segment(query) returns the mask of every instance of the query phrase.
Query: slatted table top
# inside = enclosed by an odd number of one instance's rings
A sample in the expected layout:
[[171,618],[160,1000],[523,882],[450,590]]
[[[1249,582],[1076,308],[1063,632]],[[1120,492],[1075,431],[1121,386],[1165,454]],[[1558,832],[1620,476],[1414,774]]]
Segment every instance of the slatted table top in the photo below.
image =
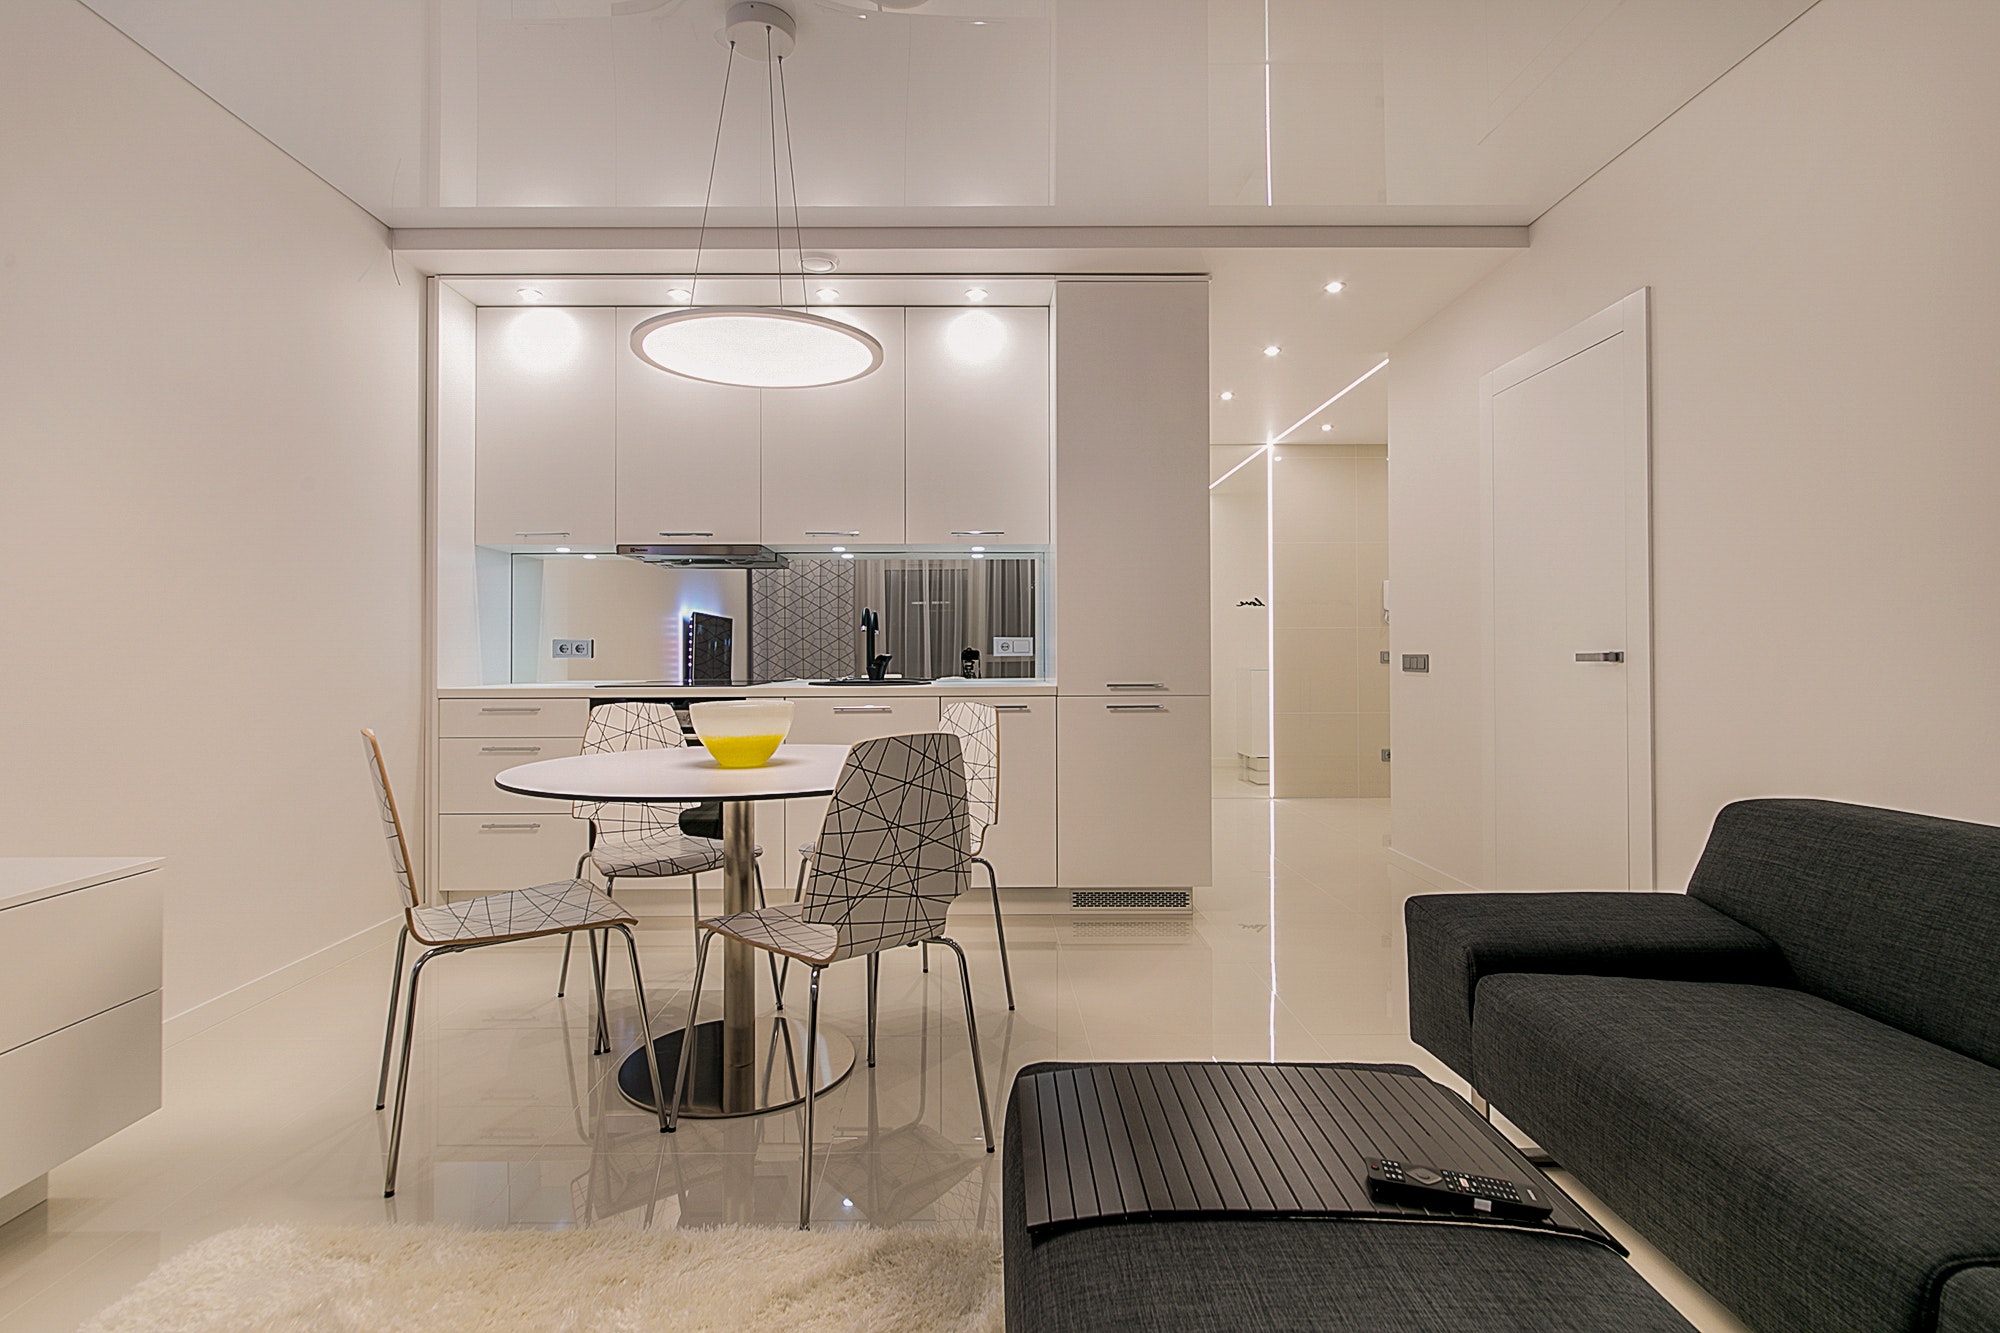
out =
[[[1086,1065],[1025,1074],[1016,1086],[1029,1228],[1185,1216],[1336,1216],[1499,1225],[1582,1235],[1625,1253],[1615,1240],[1461,1099],[1414,1071],[1385,1066],[1190,1062]],[[1375,1200],[1368,1190],[1366,1158],[1422,1163],[1531,1184],[1555,1206],[1546,1223],[1470,1216],[1462,1212]]]

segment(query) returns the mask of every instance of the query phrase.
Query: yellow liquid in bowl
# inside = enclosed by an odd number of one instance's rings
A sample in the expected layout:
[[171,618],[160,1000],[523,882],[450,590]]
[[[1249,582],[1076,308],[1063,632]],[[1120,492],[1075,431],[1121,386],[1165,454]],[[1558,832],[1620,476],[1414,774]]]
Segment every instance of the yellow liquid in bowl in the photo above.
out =
[[766,763],[784,739],[784,734],[773,734],[709,737],[702,740],[719,766],[725,768],[744,768],[760,766]]

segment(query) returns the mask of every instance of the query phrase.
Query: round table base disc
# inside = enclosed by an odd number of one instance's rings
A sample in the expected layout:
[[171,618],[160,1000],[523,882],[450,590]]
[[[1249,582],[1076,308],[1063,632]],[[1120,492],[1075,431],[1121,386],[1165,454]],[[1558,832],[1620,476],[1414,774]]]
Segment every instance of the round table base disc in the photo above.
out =
[[[680,1114],[692,1118],[722,1118],[757,1115],[797,1105],[804,1097],[806,1023],[780,1014],[758,1018],[754,1026],[755,1050],[746,1092],[726,1106],[723,1095],[722,1024],[717,1019],[696,1025],[696,1041]],[[821,1025],[815,1057],[810,1061],[816,1095],[825,1093],[845,1078],[855,1065],[855,1047],[844,1035]],[[617,1077],[619,1091],[631,1103],[652,1111],[657,1106],[643,1049],[637,1049],[622,1060]],[[655,1052],[662,1079],[671,1088],[676,1075],[685,1028],[655,1038]]]

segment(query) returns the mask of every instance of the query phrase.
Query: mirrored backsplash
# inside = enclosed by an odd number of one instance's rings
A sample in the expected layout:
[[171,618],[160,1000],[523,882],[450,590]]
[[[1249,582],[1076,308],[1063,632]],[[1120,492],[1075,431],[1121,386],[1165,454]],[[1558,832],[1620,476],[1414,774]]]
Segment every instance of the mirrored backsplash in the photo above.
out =
[[664,568],[609,554],[517,554],[511,557],[511,680],[516,683],[565,681],[724,684],[861,677],[867,670],[862,611],[871,608],[881,617],[875,652],[889,655],[888,675],[933,679],[960,676],[969,650],[980,678],[1030,678],[1042,675],[1040,554],[789,554],[790,568],[779,570],[691,570]]

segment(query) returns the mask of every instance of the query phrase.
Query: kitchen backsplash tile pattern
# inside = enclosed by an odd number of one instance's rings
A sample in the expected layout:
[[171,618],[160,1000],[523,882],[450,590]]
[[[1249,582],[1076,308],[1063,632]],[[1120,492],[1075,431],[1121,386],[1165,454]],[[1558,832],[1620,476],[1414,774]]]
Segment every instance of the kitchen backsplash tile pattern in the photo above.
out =
[[843,678],[853,673],[857,656],[858,612],[855,561],[798,559],[788,569],[750,571],[750,611],[753,679],[764,680]]

